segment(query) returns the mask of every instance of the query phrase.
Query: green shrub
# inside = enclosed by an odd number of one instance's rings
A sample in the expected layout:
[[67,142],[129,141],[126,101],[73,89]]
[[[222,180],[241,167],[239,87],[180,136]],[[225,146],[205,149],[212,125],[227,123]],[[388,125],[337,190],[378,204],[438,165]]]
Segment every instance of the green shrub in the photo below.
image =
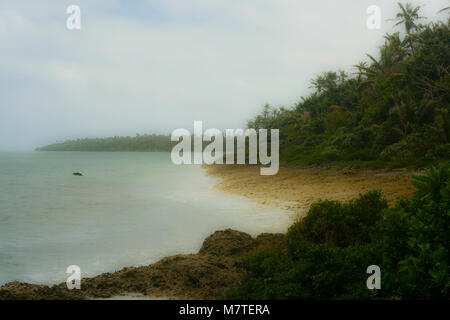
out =
[[289,243],[294,243],[303,240],[334,246],[348,246],[357,243],[365,243],[370,242],[373,238],[378,236],[376,223],[380,218],[380,212],[387,207],[387,201],[383,199],[380,191],[370,191],[356,199],[343,204],[337,201],[320,201],[312,204],[308,213],[303,219],[293,225],[289,230],[287,236]]
[[425,175],[415,176],[413,181],[418,188],[418,192],[412,201],[404,201],[388,214],[385,215],[383,226],[385,231],[384,242],[384,268],[390,271],[385,276],[387,288],[398,296],[409,299],[440,299],[449,297],[450,282],[449,271],[449,254],[448,249],[450,245],[450,199],[448,191],[450,174],[448,167],[444,166],[436,169],[432,167]]

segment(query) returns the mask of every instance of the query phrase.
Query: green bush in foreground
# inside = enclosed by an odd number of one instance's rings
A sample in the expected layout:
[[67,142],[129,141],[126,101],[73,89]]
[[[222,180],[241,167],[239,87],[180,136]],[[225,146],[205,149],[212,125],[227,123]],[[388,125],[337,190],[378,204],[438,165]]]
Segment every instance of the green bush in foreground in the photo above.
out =
[[449,274],[449,254],[448,250],[450,243],[449,231],[450,223],[450,200],[449,186],[450,169],[445,166],[438,169],[431,167],[426,175],[414,176],[413,182],[418,189],[415,199],[411,201],[401,201],[396,208],[385,214],[385,220],[383,224],[385,233],[384,262],[385,268],[390,272],[385,272],[386,289],[396,295],[408,299],[436,299],[449,298],[450,279]]
[[[287,249],[271,248],[260,251],[244,259],[244,264],[249,276],[243,285],[230,291],[225,297],[232,299],[448,299],[450,283],[449,270],[449,234],[450,213],[449,170],[447,166],[436,169],[432,167],[426,175],[414,176],[414,184],[419,188],[413,200],[402,200],[393,208],[388,208],[387,203],[378,191],[371,191],[347,203],[342,203],[335,201],[320,201],[312,205],[306,217],[292,225],[286,235]],[[367,277],[366,270],[369,265],[378,265],[381,269],[381,290],[369,290],[366,286]]]

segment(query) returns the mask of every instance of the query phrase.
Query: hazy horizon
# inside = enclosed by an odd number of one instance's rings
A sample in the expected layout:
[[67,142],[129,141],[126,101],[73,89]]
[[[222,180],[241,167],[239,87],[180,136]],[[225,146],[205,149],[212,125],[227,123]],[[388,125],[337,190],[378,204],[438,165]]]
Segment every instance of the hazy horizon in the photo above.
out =
[[[291,106],[310,93],[310,79],[325,71],[351,70],[352,65],[366,59],[365,53],[377,55],[377,47],[382,45],[384,33],[393,31],[394,22],[386,20],[394,17],[397,11],[397,1],[377,0],[356,2],[351,0],[340,1],[324,0],[306,4],[291,0],[234,1],[176,0],[150,0],[133,3],[121,0],[69,1],[43,0],[38,3],[19,0],[0,4],[0,151],[29,151],[37,147],[69,139],[117,136],[133,136],[137,134],[167,134],[178,127],[192,130],[194,120],[202,120],[205,128],[243,128],[248,119],[257,114],[265,103],[277,106]],[[436,13],[449,4],[446,0],[410,1],[415,5],[424,5],[421,14],[429,19],[420,22],[445,19],[445,14]],[[67,30],[66,25],[66,9],[71,3],[81,7],[81,30]],[[380,30],[368,30],[366,9],[371,5],[381,6],[382,22]],[[402,25],[394,31],[404,31]]]

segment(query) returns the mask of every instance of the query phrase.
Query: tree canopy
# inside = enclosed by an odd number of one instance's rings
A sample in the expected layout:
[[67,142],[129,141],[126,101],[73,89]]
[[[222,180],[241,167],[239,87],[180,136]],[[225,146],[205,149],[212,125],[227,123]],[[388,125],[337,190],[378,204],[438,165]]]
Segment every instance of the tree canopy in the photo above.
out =
[[394,167],[417,166],[450,159],[450,116],[449,112],[450,58],[450,43],[449,20],[423,25],[418,23],[420,17],[420,7],[399,4],[400,11],[395,20],[405,26],[406,33],[403,37],[399,32],[387,34],[377,56],[367,55],[368,60],[356,63],[354,72],[349,74],[343,71],[332,71],[323,73],[310,82],[314,92],[290,108],[265,106],[263,112],[247,123],[249,128],[280,128],[280,158],[282,162],[302,166],[306,165],[334,163],[380,167],[390,166]]

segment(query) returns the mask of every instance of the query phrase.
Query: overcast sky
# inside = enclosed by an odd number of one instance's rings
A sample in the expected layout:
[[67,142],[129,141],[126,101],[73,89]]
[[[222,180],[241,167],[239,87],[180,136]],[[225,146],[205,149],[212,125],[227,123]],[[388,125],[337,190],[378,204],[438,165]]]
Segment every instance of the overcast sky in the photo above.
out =
[[[289,0],[157,0],[127,1],[123,0],[41,1],[1,0],[0,5],[0,150],[31,150],[36,147],[70,138],[97,137],[151,133],[167,133],[181,127],[192,130],[194,120],[203,120],[205,128],[239,128],[245,126],[246,120],[257,114],[265,104],[290,107],[310,92],[309,80],[324,71],[341,69],[350,70],[351,66],[365,59],[365,53],[377,54],[377,46],[382,45],[384,33],[392,31],[393,22],[387,20],[396,14],[396,1],[388,0],[317,0],[311,1]],[[448,5],[448,0],[412,1],[416,5],[424,5],[422,14],[435,20],[445,18],[445,14],[436,12]],[[66,9],[71,3],[81,7],[81,30],[67,30],[66,25]],[[382,21],[381,30],[368,30],[366,9],[371,5],[381,6]]]

